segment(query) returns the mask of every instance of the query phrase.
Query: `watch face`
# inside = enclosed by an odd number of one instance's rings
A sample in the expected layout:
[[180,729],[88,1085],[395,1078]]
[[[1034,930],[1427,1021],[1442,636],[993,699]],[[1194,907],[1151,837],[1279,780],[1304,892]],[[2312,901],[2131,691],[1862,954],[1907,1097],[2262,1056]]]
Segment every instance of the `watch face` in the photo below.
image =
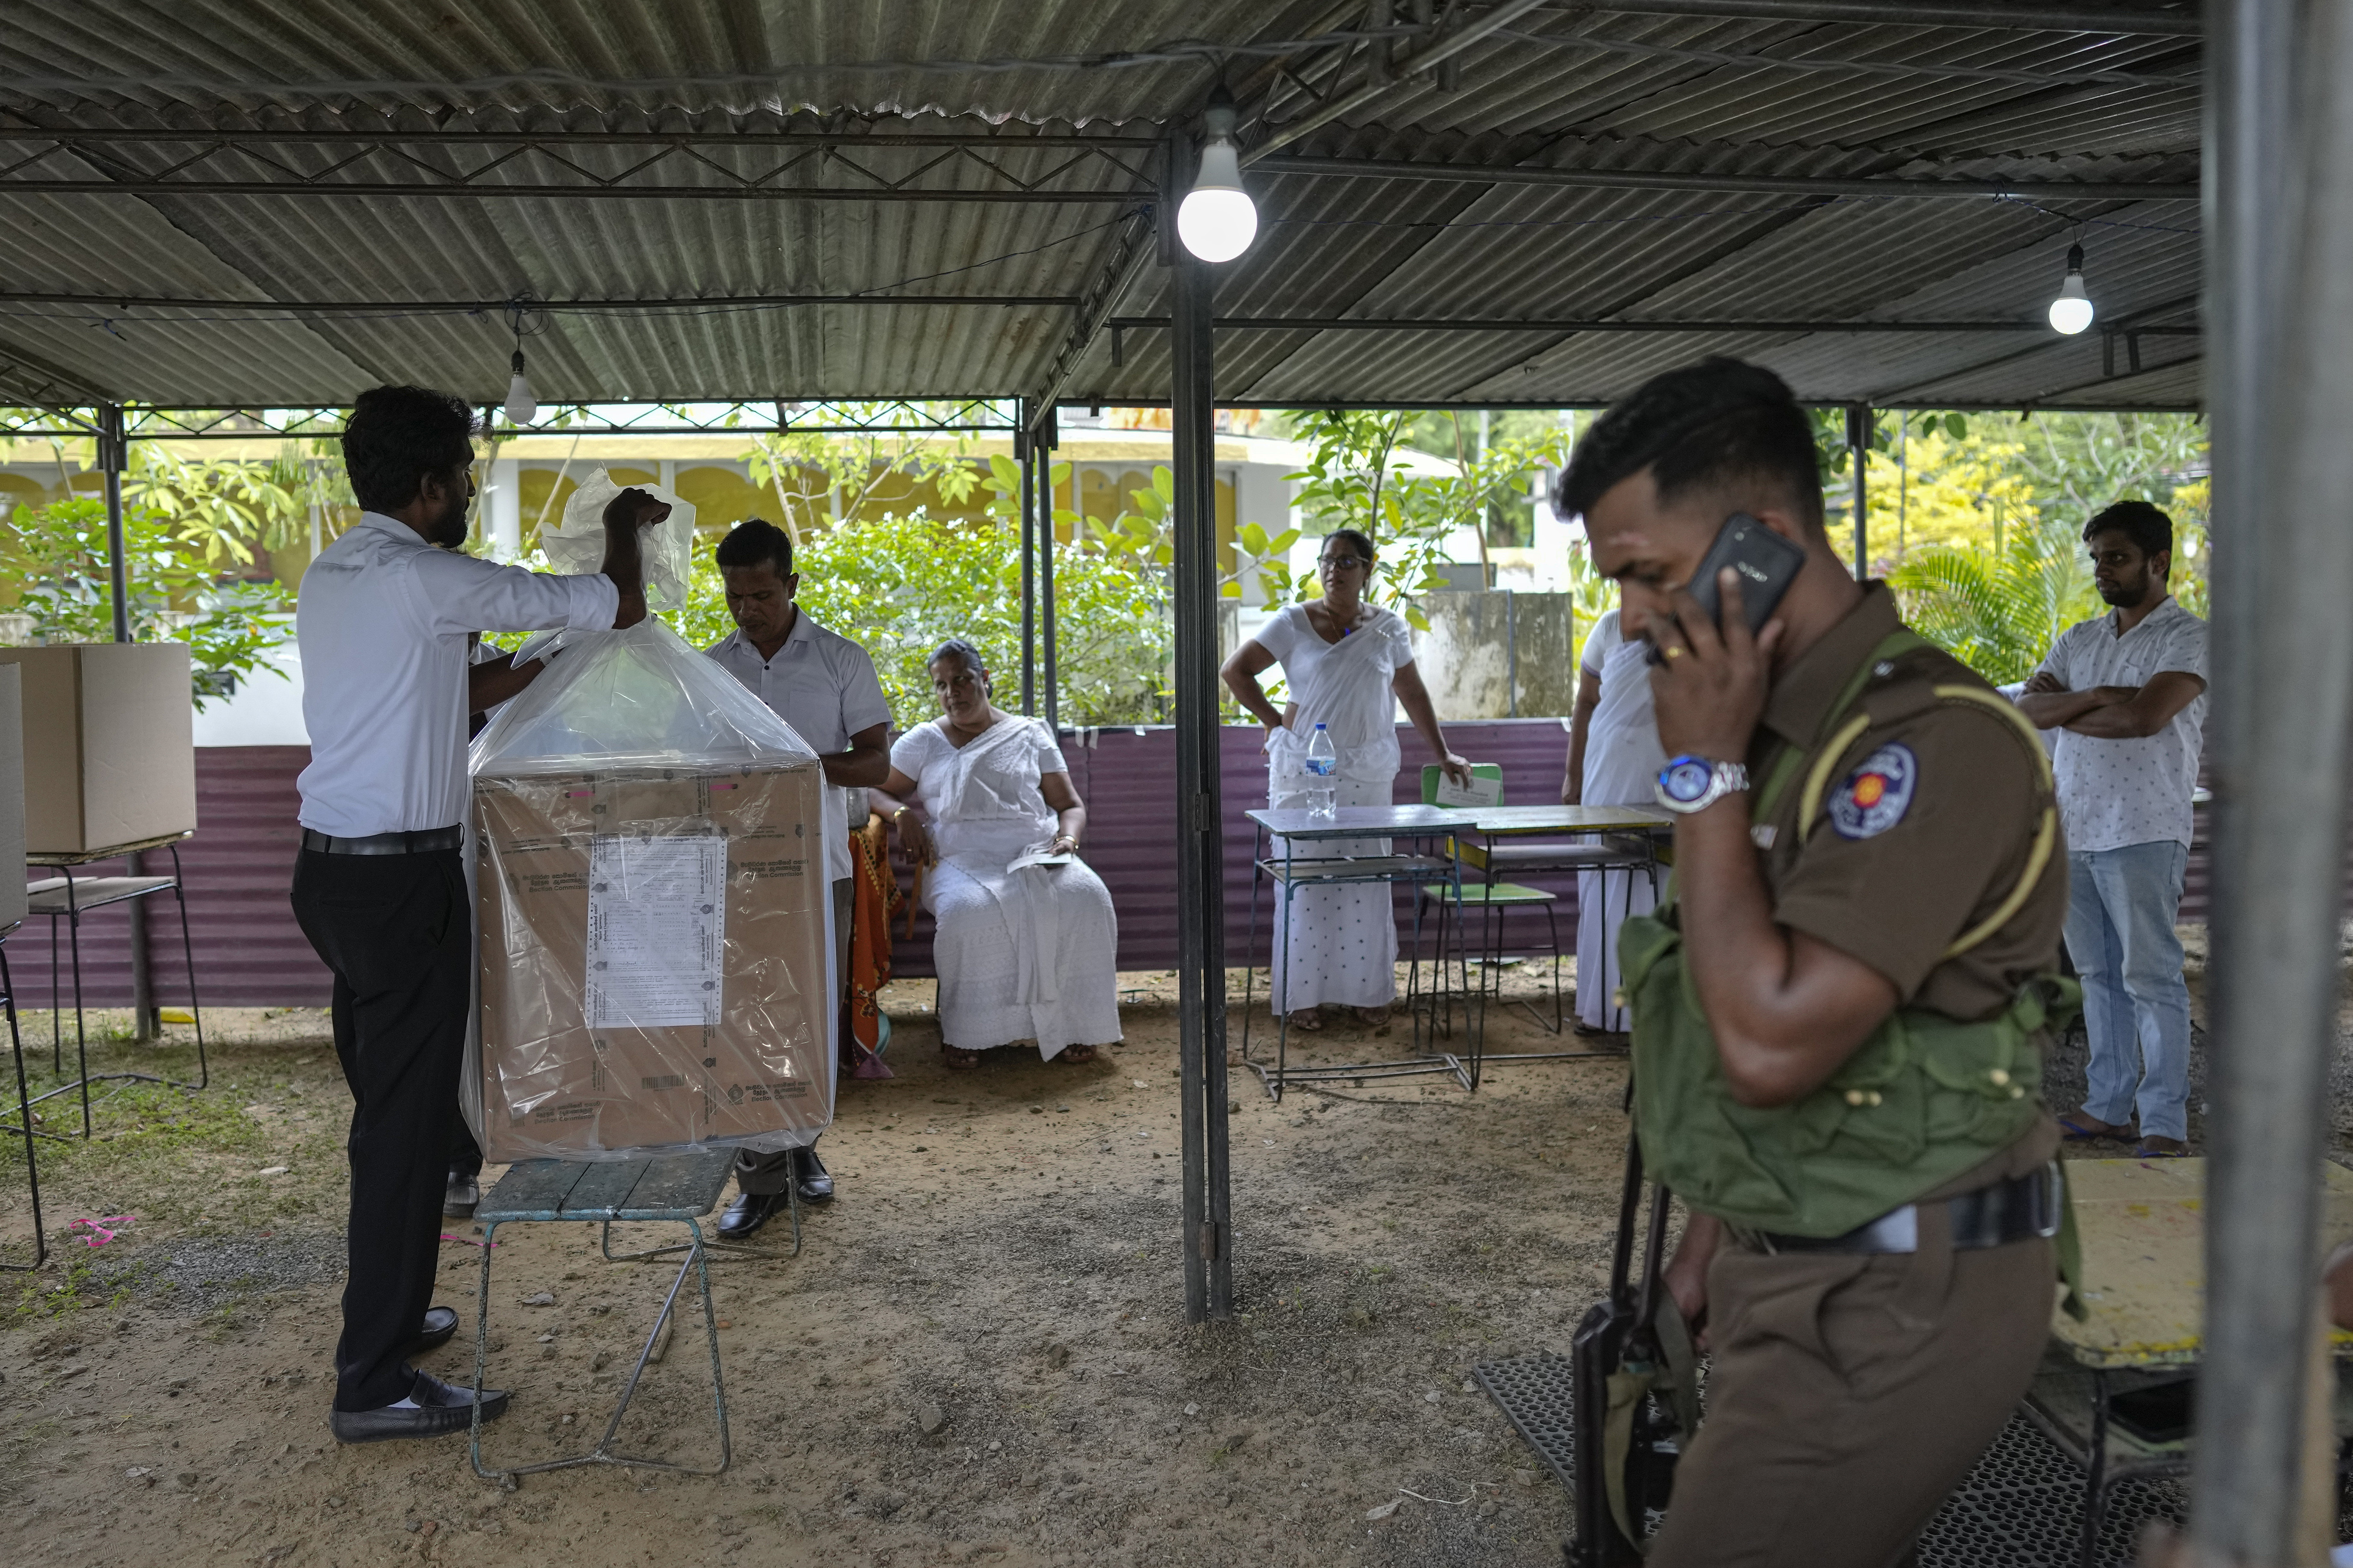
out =
[[1714,765],[1704,759],[1686,756],[1672,759],[1662,772],[1660,781],[1662,791],[1673,800],[1687,803],[1700,799],[1709,787],[1714,773]]

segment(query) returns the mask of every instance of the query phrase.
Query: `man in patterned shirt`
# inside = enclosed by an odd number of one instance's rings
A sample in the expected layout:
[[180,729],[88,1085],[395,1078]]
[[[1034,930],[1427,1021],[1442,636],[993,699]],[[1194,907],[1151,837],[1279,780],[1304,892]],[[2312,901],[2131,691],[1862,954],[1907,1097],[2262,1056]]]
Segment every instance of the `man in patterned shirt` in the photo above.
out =
[[2059,731],[2053,765],[2071,872],[2071,906],[2064,932],[2069,953],[2082,979],[2089,1054],[2085,1105],[2059,1121],[2069,1139],[2130,1138],[2137,1104],[2139,1156],[2186,1155],[2189,1010],[2176,921],[2192,827],[2192,796],[2199,763],[2208,667],[2208,626],[2168,595],[2172,523],[2154,504],[2133,500],[2116,503],[2094,517],[2084,529],[2097,590],[2111,610],[2064,631],[2026,688],[2020,705],[2040,728]]

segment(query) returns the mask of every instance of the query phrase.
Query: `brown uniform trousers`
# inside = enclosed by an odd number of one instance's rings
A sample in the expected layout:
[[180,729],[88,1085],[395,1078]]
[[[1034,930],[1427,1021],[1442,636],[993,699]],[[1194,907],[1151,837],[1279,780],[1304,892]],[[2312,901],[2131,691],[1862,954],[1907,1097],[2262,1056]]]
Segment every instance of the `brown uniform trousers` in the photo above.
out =
[[1940,1207],[1923,1205],[1919,1250],[1912,1255],[1767,1255],[1727,1241],[1709,1268],[1709,1415],[1677,1470],[1673,1500],[1647,1560],[1651,1568],[1885,1568],[1908,1561],[1914,1537],[2007,1422],[2048,1341],[2054,1290],[2053,1248],[2041,1239],[1956,1253]]

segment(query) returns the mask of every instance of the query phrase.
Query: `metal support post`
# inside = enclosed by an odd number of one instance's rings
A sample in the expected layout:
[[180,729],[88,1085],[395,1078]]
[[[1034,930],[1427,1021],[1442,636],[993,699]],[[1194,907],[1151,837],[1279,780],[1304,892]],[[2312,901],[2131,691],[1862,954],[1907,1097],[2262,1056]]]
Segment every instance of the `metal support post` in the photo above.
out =
[[1855,578],[1860,582],[1869,582],[1870,575],[1867,542],[1867,464],[1873,423],[1873,412],[1869,405],[1852,405],[1847,408],[1847,439],[1852,463],[1852,503]]
[[103,477],[106,514],[110,583],[112,608],[112,640],[120,644],[132,641],[129,615],[127,556],[122,505],[121,475],[127,465],[127,443],[124,434],[123,411],[120,405],[107,405],[99,409],[100,429],[97,441],[97,459]]
[[[2353,445],[2343,441],[2337,413],[2353,391],[2353,16],[2339,5],[2219,0],[2207,10],[2204,296],[2214,494],[2214,829],[2209,1140],[2204,1337],[2189,1533],[2197,1562],[2262,1567],[2322,1560],[2328,1543],[2298,1540],[2306,1356],[2316,1280],[2320,1177],[2328,1111],[2327,1068],[2334,1039],[2353,633],[2343,606],[2353,595]],[[2276,679],[2294,669],[2298,701],[2277,701]]]
[[1020,507],[1020,571],[1021,591],[1020,636],[1020,709],[1025,716],[1035,716],[1036,649],[1035,645],[1035,492],[1029,405],[1025,398],[1018,405],[1014,457],[1023,471]]
[[1180,1033],[1187,1316],[1191,1321],[1229,1317],[1232,1310],[1227,1107],[1223,855],[1219,795],[1219,615],[1214,468],[1212,276],[1208,267],[1177,247],[1174,258],[1172,465],[1175,483],[1176,702],[1179,847]]
[[[122,474],[128,464],[123,409],[118,405],[107,405],[99,409],[100,431],[97,442],[97,459],[103,476],[112,620],[112,641],[127,644],[133,641],[129,611],[129,585],[122,493]],[[159,1034],[153,992],[151,954],[144,900],[133,900],[128,913],[134,1037],[140,1043],[152,1042]],[[128,871],[132,876],[143,874],[140,856],[129,856]]]
[[[1037,509],[1039,571],[1039,626],[1042,643],[1042,712],[1050,731],[1059,734],[1059,694],[1055,578],[1056,535],[1050,484],[1039,484]],[[1050,465],[1050,454],[1058,444],[1057,411],[1050,405],[1043,410],[1038,426],[1031,435],[1032,461]]]

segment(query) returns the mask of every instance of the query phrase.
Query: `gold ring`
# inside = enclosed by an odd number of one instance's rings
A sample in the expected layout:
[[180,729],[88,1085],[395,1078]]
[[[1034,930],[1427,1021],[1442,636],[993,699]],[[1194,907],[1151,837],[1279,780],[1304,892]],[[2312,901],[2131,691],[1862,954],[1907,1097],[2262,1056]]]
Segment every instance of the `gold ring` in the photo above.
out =
[[1683,656],[1686,650],[1680,646],[1669,645],[1662,649],[1662,657],[1670,660]]

